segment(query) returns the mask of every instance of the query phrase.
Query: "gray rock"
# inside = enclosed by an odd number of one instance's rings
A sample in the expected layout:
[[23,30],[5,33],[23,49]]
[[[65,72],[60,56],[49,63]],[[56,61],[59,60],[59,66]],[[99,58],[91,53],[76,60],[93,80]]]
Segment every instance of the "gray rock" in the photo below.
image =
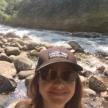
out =
[[97,92],[98,93],[102,92],[107,90],[107,88],[105,84],[100,80],[93,76],[92,75],[89,79],[89,88]]
[[17,72],[21,72],[20,71],[32,69],[32,63],[33,63],[29,58],[25,57],[18,57],[14,60],[14,64],[17,70]]
[[69,41],[68,43],[75,51],[80,52],[84,52],[84,50],[77,42],[73,41]]
[[[5,76],[0,75],[0,93],[7,93],[12,91],[15,90],[16,86],[15,87],[16,84],[13,85],[15,86],[12,85],[8,78],[4,77]],[[14,82],[15,84],[15,81]]]

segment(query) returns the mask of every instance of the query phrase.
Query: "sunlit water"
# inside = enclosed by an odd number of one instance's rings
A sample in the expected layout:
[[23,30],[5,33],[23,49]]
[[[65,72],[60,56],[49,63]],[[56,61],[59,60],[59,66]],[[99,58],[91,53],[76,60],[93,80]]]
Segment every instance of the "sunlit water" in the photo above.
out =
[[26,35],[31,37],[37,40],[39,41],[37,42],[47,42],[55,44],[63,44],[67,42],[73,40],[71,41],[75,41],[78,42],[81,46],[86,52],[95,53],[98,51],[102,52],[106,52],[104,53],[108,54],[108,35],[99,34],[99,36],[94,38],[92,36],[91,38],[85,37],[80,36],[80,33],[77,37],[73,34],[69,32],[52,31],[47,30],[31,29],[23,28],[19,27],[15,28],[3,25],[0,25],[0,33],[4,33],[13,32],[22,37],[22,36]]
[[[70,41],[74,41],[78,42],[81,46],[86,52],[95,53],[98,51],[105,52],[107,55],[108,53],[108,36],[106,35],[100,34],[101,36],[93,38],[94,37],[81,37],[80,34],[77,37],[73,34],[68,32],[52,31],[47,30],[31,29],[23,28],[19,27],[15,28],[3,25],[0,25],[0,33],[4,33],[5,34],[9,32],[13,32],[17,34],[17,35],[22,37],[23,36],[25,35],[34,38],[34,40],[38,40],[38,42],[47,42],[55,44],[62,44],[66,43]],[[4,108],[10,104],[12,102],[18,99],[26,97],[26,89],[24,83],[24,81],[20,81],[22,82],[19,82],[17,87],[15,91],[16,92],[12,92],[7,99],[1,106],[5,107]]]

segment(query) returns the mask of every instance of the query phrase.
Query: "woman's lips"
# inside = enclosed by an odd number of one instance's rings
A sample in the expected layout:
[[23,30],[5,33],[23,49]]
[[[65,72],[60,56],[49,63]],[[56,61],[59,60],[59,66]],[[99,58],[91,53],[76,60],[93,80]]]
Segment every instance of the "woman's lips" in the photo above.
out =
[[49,94],[61,96],[59,95],[66,95],[68,93],[65,91],[50,91]]

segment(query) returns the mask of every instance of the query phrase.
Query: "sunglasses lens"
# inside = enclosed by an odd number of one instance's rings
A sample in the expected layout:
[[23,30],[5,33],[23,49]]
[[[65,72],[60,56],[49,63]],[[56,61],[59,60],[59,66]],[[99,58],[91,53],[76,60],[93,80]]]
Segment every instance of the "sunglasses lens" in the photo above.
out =
[[[58,76],[57,72],[53,70],[49,69],[45,69],[47,70],[41,70],[40,72],[40,76],[42,80],[51,81],[56,80]],[[75,80],[77,75],[76,76],[75,72],[69,71],[65,71],[67,72],[62,72],[60,76],[60,80],[61,78],[62,80],[67,82],[71,82]]]
[[46,69],[48,70],[42,70],[40,73],[40,77],[41,75],[42,80],[50,81],[51,80],[55,80],[57,76],[56,72],[50,69]]
[[67,82],[72,82],[76,79],[76,75],[75,72],[67,71],[65,72],[63,72],[61,76],[62,76],[62,80],[66,81]]

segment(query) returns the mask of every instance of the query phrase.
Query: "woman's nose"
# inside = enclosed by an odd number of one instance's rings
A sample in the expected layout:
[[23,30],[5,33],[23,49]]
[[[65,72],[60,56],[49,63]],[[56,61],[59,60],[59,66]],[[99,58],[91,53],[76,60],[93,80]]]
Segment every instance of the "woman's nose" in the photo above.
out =
[[64,81],[61,79],[57,79],[54,81],[54,85],[53,85],[56,89],[60,89],[60,90],[64,88]]

